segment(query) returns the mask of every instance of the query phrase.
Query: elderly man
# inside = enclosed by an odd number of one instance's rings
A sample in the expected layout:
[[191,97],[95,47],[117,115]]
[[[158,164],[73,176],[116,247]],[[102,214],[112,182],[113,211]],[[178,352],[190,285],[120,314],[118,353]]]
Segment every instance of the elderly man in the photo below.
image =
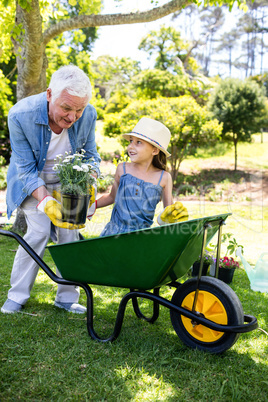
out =
[[[55,155],[67,152],[77,153],[84,148],[86,158],[93,158],[95,162],[94,167],[98,176],[100,159],[96,149],[95,136],[96,110],[89,103],[91,96],[91,84],[86,74],[76,66],[69,65],[62,67],[53,74],[48,88],[46,92],[28,97],[18,102],[9,112],[8,121],[12,153],[7,178],[7,209],[8,218],[19,205],[24,212],[27,224],[27,231],[23,239],[43,258],[44,251],[50,236],[51,222],[56,225],[58,243],[63,243],[78,240],[78,231],[75,225],[64,223],[57,219],[52,208],[47,208],[48,203],[54,202],[52,195],[54,190],[59,187],[59,180],[53,169]],[[2,313],[15,313],[21,310],[29,298],[31,290],[38,272],[38,266],[25,250],[20,246],[16,254],[11,275],[11,287],[8,293],[8,298],[1,309]],[[73,286],[59,285],[54,305],[74,313],[86,313],[86,308],[78,304],[79,296],[79,288]]]

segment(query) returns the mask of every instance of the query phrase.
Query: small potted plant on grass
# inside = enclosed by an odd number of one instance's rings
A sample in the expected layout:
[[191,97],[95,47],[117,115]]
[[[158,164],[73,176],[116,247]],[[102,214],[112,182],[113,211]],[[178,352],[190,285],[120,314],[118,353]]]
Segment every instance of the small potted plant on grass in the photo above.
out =
[[[208,275],[207,274],[209,266],[213,263],[213,255],[207,250],[205,250],[204,259],[203,258],[202,276]],[[197,276],[199,272],[200,265],[201,259],[201,255],[200,255],[197,261],[193,264],[192,271],[192,276]]]
[[[222,258],[219,259],[219,273],[218,278],[228,284],[232,282],[234,273],[237,268],[239,268],[239,262],[235,261],[233,257],[230,256],[235,253],[236,249],[240,246],[243,254],[243,246],[238,244],[236,240],[231,233],[225,233],[227,234],[223,234],[222,241],[222,243],[226,243],[228,240],[228,244],[226,248],[226,255]],[[214,270],[215,268],[216,260],[214,260]]]
[[235,261],[232,257],[224,256],[226,257],[220,258],[219,263],[219,273],[218,278],[228,284],[232,282],[234,273],[236,268],[239,268],[239,262]]
[[96,184],[96,178],[92,175],[94,171],[93,167],[96,162],[94,162],[93,158],[86,160],[84,155],[86,151],[82,149],[80,153],[73,154],[66,152],[65,155],[57,155],[53,169],[58,175],[61,185],[61,198],[63,221],[64,221],[76,224],[82,224],[86,222],[87,211],[91,195],[90,190],[92,185]]

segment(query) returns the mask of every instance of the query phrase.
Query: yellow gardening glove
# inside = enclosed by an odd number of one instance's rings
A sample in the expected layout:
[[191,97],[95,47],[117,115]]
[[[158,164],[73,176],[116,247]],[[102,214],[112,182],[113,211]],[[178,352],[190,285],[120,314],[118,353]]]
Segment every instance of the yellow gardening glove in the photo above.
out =
[[88,194],[90,195],[89,207],[89,209],[94,202],[95,204],[95,197],[96,199],[95,195],[96,191],[96,186],[92,185],[89,186]]
[[95,201],[96,197],[97,190],[96,186],[93,185],[89,186],[89,193],[91,197],[89,203],[89,205],[87,213],[87,218],[89,221],[91,220],[93,216],[96,211],[97,203],[97,201]]
[[178,201],[173,204],[165,208],[158,217],[157,220],[159,225],[164,225],[168,223],[174,223],[188,220],[189,215],[188,214],[187,208],[183,206],[184,205],[180,202]]
[[52,198],[53,197],[58,201],[60,202],[61,200],[61,193],[59,191],[55,190],[53,190],[52,194]]
[[79,229],[85,227],[85,225],[75,225],[67,222],[63,222],[62,220],[61,205],[56,199],[51,196],[47,196],[42,199],[42,201],[37,205],[37,209],[46,214],[55,226],[66,229],[72,229],[70,230]]

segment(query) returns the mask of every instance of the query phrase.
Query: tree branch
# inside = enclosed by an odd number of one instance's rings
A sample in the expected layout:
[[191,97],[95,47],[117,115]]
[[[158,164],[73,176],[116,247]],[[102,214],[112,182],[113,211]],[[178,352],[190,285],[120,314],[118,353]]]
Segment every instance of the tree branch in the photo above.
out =
[[108,14],[104,15],[98,14],[86,15],[82,15],[58,22],[47,29],[44,33],[44,46],[46,46],[49,41],[63,32],[75,29],[89,27],[93,27],[115,25],[129,24],[149,22],[157,20],[177,11],[194,2],[191,0],[172,0],[162,6],[156,7],[148,11],[123,14]]

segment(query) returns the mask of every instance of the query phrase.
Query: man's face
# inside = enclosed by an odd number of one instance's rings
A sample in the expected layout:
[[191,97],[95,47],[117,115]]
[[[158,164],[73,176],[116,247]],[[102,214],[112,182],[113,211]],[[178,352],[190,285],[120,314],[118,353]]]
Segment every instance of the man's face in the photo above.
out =
[[48,110],[49,122],[51,129],[56,133],[60,133],[63,129],[67,129],[71,127],[82,115],[84,110],[88,103],[88,97],[83,97],[83,98],[71,95],[65,90],[61,92],[61,96],[54,100],[54,103],[52,103],[52,97],[51,90],[50,87],[47,91]]

